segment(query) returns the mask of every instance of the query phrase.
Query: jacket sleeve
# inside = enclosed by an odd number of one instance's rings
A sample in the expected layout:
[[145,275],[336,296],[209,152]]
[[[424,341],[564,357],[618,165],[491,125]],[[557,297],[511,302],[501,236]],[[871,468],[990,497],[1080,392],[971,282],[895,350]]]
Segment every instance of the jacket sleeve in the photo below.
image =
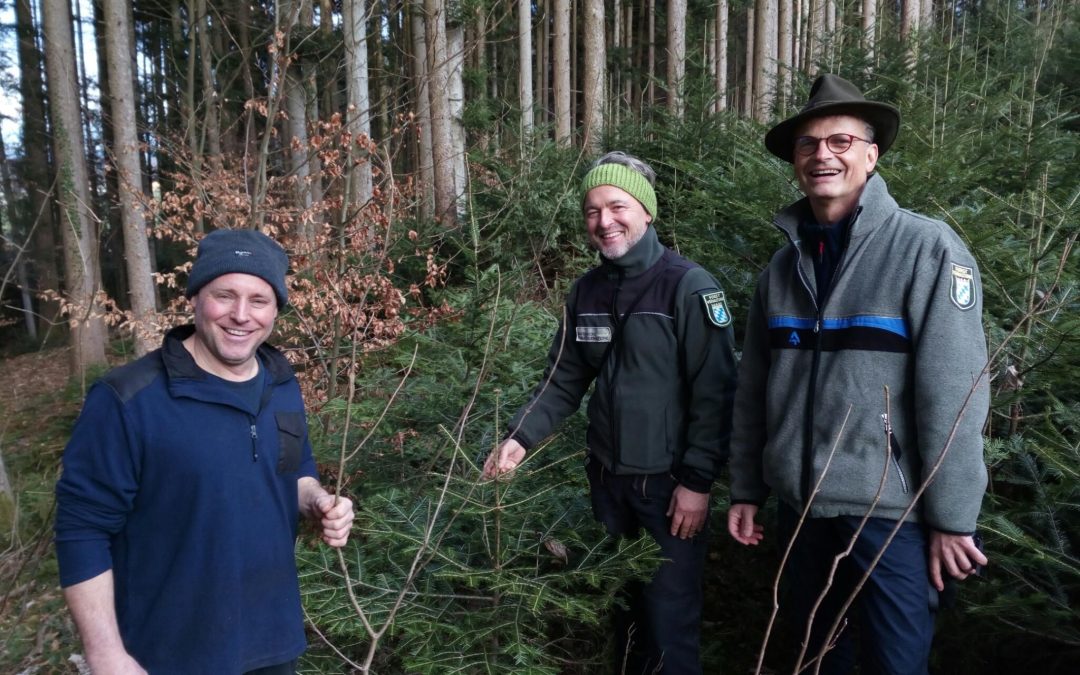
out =
[[575,307],[579,281],[572,288],[565,305],[564,316],[553,338],[543,377],[534,390],[528,402],[517,411],[508,424],[507,438],[514,438],[527,450],[531,449],[546,437],[563,421],[578,409],[585,394],[597,374],[594,368],[587,363],[576,341]]
[[989,409],[986,344],[982,326],[982,289],[977,264],[953,232],[949,231],[919,258],[908,306],[915,356],[914,389],[915,422],[924,484],[940,460],[940,465],[923,495],[923,515],[929,526],[944,532],[963,534],[974,532],[987,477],[983,456],[982,428]]
[[110,538],[122,529],[132,508],[137,494],[139,473],[138,444],[123,413],[122,405],[112,388],[102,382],[91,388],[63,456],[63,473],[56,486],[55,542],[61,586],[66,587],[94,577],[112,568]]
[[762,273],[750,305],[739,367],[738,384],[735,397],[730,466],[730,497],[732,503],[751,503],[762,505],[767,500],[770,490],[763,477],[763,457],[768,434],[766,427],[766,393],[771,361],[763,297],[768,277]]
[[734,398],[736,369],[734,353],[734,339],[729,310],[725,304],[724,308],[728,313],[726,323],[719,327],[710,317],[702,295],[719,291],[719,283],[702,268],[694,268],[685,274],[676,293],[676,317],[680,348],[680,369],[685,381],[687,405],[686,448],[676,468],[676,477],[683,486],[698,492],[707,492],[728,455],[731,432],[731,417]]

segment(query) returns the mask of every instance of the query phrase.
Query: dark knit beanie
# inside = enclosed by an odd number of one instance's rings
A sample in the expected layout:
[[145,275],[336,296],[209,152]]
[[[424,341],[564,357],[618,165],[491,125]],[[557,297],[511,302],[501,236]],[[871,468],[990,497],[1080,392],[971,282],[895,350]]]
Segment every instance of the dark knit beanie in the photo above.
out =
[[289,263],[287,255],[280,245],[263,233],[254,230],[220,229],[209,233],[200,241],[196,258],[189,275],[186,296],[190,299],[204,286],[220,276],[231,273],[240,273],[256,276],[267,282],[273,289],[280,310],[287,305],[288,297],[285,279]]

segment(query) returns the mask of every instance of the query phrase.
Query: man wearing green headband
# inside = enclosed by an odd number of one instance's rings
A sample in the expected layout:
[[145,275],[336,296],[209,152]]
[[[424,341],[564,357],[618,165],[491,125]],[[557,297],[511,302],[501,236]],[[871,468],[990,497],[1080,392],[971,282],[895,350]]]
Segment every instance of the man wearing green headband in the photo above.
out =
[[628,610],[615,609],[615,673],[702,673],[699,656],[702,569],[705,559],[710,487],[727,454],[735,372],[731,318],[723,292],[709,272],[660,244],[653,223],[658,212],[652,167],[622,152],[612,152],[599,159],[582,181],[583,211],[588,239],[600,254],[600,264],[575,281],[567,300],[564,320],[553,340],[544,379],[509,423],[507,437],[487,459],[483,475],[492,478],[516,468],[527,453],[575,411],[595,380],[589,403],[586,465],[594,514],[613,536],[637,537],[645,529],[659,544],[664,562],[648,584],[629,584],[625,590]]

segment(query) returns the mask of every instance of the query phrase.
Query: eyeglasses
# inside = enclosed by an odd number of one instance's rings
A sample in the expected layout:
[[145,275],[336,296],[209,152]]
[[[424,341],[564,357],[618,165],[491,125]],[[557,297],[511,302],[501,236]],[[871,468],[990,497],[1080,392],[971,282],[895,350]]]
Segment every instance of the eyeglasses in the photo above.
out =
[[821,141],[825,141],[829,151],[835,154],[841,154],[847,151],[856,140],[871,144],[873,141],[857,137],[851,134],[837,133],[826,137],[800,136],[795,138],[794,145],[796,153],[802,156],[810,156],[816,153]]

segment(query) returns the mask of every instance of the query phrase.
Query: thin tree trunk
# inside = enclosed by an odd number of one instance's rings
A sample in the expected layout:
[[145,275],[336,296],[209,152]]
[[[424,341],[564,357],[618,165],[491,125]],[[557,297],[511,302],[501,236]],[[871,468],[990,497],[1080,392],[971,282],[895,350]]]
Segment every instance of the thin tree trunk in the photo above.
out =
[[54,155],[57,167],[57,182],[56,193],[61,212],[67,296],[73,306],[69,317],[72,339],[72,374],[82,376],[90,366],[105,363],[106,331],[96,299],[98,267],[96,230],[90,207],[91,201],[77,94],[79,90],[72,37],[72,18],[67,0],[44,0],[42,5],[49,98],[53,124]]
[[532,50],[532,33],[531,10],[532,4],[530,0],[518,0],[517,6],[518,14],[518,36],[519,66],[518,81],[519,103],[521,110],[521,124],[520,133],[523,138],[527,138],[532,135],[534,126],[533,101]]
[[555,0],[554,7],[553,81],[556,129],[555,134],[556,143],[561,147],[570,147],[572,132],[570,72],[571,65],[570,56],[570,0]]
[[686,19],[687,7],[686,0],[668,0],[667,27],[667,106],[669,114],[676,119],[682,119],[684,110],[683,93],[685,70],[686,48]]
[[719,113],[727,109],[728,69],[728,56],[729,6],[728,0],[718,0],[715,11],[716,15],[715,55],[716,63],[716,74],[715,78],[716,96],[715,111]]
[[792,62],[792,0],[779,0],[777,20],[778,24],[778,36],[776,86],[776,93],[781,117],[786,116],[787,100],[790,94]]
[[862,22],[863,44],[867,58],[867,63],[873,63],[876,47],[877,0],[863,0],[862,11]]
[[453,169],[453,153],[449,97],[449,65],[447,57],[446,14],[445,0],[424,0],[424,8],[428,67],[431,75],[428,93],[431,105],[432,143],[434,166],[434,186],[435,216],[444,227],[456,226],[456,210]]
[[410,25],[412,36],[414,79],[416,90],[416,116],[419,129],[417,167],[421,181],[422,194],[419,214],[422,219],[430,218],[434,209],[434,161],[430,99],[428,92],[430,87],[430,71],[428,67],[426,44],[426,22],[420,0],[414,0],[410,4]]
[[754,118],[760,122],[765,122],[771,110],[776,87],[777,32],[777,0],[756,0],[754,47],[753,87],[754,91]]
[[[15,191],[13,187],[8,160],[2,134],[0,134],[0,184],[3,190],[0,190],[5,200],[7,221],[11,229],[8,241],[19,249],[16,253],[15,267],[17,284],[19,288],[24,324],[31,341],[37,341],[37,327],[35,319],[28,266],[29,244],[26,237],[20,234],[18,225],[20,221],[17,212]],[[0,494],[6,477],[2,472],[2,465],[0,465]],[[9,270],[4,273],[3,281],[0,281],[0,290],[8,278]],[[0,223],[0,235],[3,235],[3,227]]]
[[582,88],[584,96],[584,106],[583,125],[584,129],[583,146],[589,153],[596,154],[600,149],[603,131],[603,113],[605,106],[605,84],[604,71],[606,59],[606,52],[604,38],[604,0],[586,0],[584,10],[584,63]]
[[447,27],[447,61],[449,80],[448,93],[452,167],[453,175],[453,194],[455,199],[458,219],[464,215],[465,197],[467,185],[466,138],[463,121],[464,109],[464,85],[463,80],[464,58],[464,30],[460,24]]
[[142,356],[156,348],[158,340],[154,326],[156,309],[155,294],[147,235],[147,223],[140,200],[143,186],[135,112],[135,94],[133,86],[133,70],[134,46],[130,41],[131,27],[128,21],[130,4],[124,0],[104,0],[103,4],[110,92],[112,100],[113,160],[117,176],[127,275],[127,285],[135,320],[133,335],[136,356]]
[[744,80],[741,113],[743,118],[750,118],[754,111],[753,101],[754,97],[754,65],[755,43],[755,9],[753,5],[747,7],[746,29],[745,33],[746,37]]
[[647,43],[648,47],[647,68],[647,99],[650,108],[655,105],[656,56],[655,50],[656,36],[655,15],[656,11],[655,4],[655,0],[648,0],[646,6],[648,15],[647,26]]
[[[20,85],[23,115],[23,129],[22,134],[25,162],[23,181],[29,198],[29,218],[34,229],[33,243],[34,257],[33,276],[36,281],[35,287],[40,290],[49,289],[60,291],[60,284],[54,215],[49,198],[51,183],[48,158],[47,109],[45,105],[41,58],[30,0],[16,0]],[[40,303],[38,327],[44,333],[57,317],[60,308],[55,301],[43,299]]]
[[350,145],[351,173],[349,181],[350,189],[349,200],[351,209],[362,208],[371,200],[373,193],[372,166],[365,145],[360,145],[355,142],[360,137],[370,137],[370,102],[368,84],[368,57],[366,35],[367,31],[364,0],[345,0],[343,4],[343,25],[348,94],[347,127],[354,140]]
[[199,62],[201,70],[204,117],[200,146],[205,149],[212,170],[216,172],[222,169],[221,154],[220,99],[215,82],[214,69],[216,59],[211,43],[210,18],[207,11],[207,0],[197,0],[197,15],[198,21],[196,27],[199,49]]

